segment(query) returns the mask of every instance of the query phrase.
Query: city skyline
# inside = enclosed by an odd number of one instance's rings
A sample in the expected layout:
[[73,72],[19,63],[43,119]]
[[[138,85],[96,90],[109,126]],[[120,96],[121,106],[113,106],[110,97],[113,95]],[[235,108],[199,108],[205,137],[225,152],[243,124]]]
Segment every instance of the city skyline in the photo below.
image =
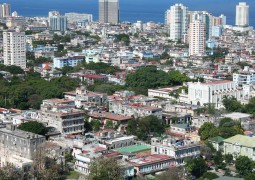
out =
[[[234,0],[230,2],[226,3],[222,3],[221,1],[217,0],[216,1],[210,0],[205,4],[202,0],[197,0],[195,3],[187,0],[173,1],[169,2],[161,0],[154,2],[146,2],[145,5],[143,0],[137,2],[133,1],[122,0],[120,3],[120,21],[127,21],[134,22],[137,20],[141,20],[145,22],[151,21],[158,22],[164,22],[164,13],[168,8],[176,3],[182,3],[186,6],[191,10],[205,10],[211,13],[216,16],[223,14],[227,16],[227,20],[228,24],[233,25],[235,24],[235,8],[239,1]],[[29,0],[27,1],[22,0],[18,2],[11,0],[5,1],[12,4],[12,11],[17,11],[20,15],[27,16],[46,16],[47,12],[53,10],[58,10],[63,14],[67,12],[89,13],[93,14],[94,19],[98,21],[98,1],[91,1],[87,0],[83,1],[79,0],[75,1],[75,7],[72,2],[64,1],[54,3],[51,1],[45,0],[42,2],[35,3]],[[255,8],[255,4],[250,0],[246,1],[250,6],[251,11],[250,16],[250,25],[255,26],[255,15],[251,10]],[[21,6],[20,4],[25,4],[25,6]],[[132,5],[136,2],[136,6]],[[44,3],[47,1],[49,3]],[[157,8],[153,7],[157,6]]]

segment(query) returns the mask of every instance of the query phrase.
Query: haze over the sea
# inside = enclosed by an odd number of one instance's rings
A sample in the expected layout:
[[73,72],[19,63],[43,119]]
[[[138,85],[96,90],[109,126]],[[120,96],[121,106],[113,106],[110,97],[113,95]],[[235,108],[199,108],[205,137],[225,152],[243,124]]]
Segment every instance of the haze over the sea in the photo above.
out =
[[[234,0],[120,0],[120,21],[127,21],[134,22],[137,20],[141,20],[145,22],[150,21],[160,22],[164,23],[164,12],[172,5],[176,3],[181,3],[189,7],[190,10],[206,10],[216,16],[224,13],[227,17],[227,24],[231,24],[234,25],[235,21],[235,5],[242,1]],[[47,16],[49,10],[57,10],[62,13],[69,12],[92,13],[94,17],[94,21],[98,19],[98,0],[36,0],[6,0],[1,2],[11,3],[12,11],[17,11],[20,15],[25,16]],[[255,26],[255,0],[245,0],[250,6],[250,25]]]

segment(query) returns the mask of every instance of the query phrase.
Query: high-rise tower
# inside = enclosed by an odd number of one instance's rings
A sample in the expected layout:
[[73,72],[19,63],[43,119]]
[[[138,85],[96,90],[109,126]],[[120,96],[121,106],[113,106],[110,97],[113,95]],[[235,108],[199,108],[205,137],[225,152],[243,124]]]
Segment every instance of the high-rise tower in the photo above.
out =
[[188,23],[188,8],[185,6],[181,4],[176,4],[172,6],[171,6],[169,10],[166,13],[166,21],[169,25],[170,35],[170,39],[174,41],[178,41],[182,40],[184,34],[185,35],[187,33],[189,21]]
[[99,0],[99,22],[104,23],[118,23],[119,21],[119,0]]
[[4,64],[7,65],[14,65],[19,66],[24,69],[25,67],[26,69],[26,41],[25,34],[24,32],[8,31],[4,31],[3,34],[3,50]]
[[240,2],[236,7],[236,26],[240,26],[242,27],[249,26],[249,5],[248,5],[244,2]]
[[203,56],[205,53],[205,45],[206,39],[205,41],[206,36],[205,29],[205,24],[200,20],[196,20],[191,23],[190,22],[189,29],[189,54],[190,56],[194,55],[199,56]]

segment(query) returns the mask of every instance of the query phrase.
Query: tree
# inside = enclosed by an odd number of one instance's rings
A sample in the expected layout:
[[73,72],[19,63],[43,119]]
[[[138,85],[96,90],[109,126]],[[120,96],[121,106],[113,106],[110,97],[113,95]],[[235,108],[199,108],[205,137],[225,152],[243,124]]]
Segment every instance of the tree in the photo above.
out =
[[154,136],[159,136],[165,132],[165,129],[163,124],[161,120],[160,120],[155,116],[151,115],[146,117],[141,118],[138,120],[138,124],[136,132],[137,137],[140,139],[146,141],[144,140],[150,141],[150,138]]
[[124,174],[123,169],[116,159],[111,159],[98,158],[91,162],[90,166],[89,167],[89,172],[90,172],[87,178],[89,180],[101,180],[105,179],[114,180],[118,180],[122,179]]
[[238,174],[239,172],[239,175],[243,177],[249,174],[250,174],[250,171],[251,173],[254,167],[254,162],[252,160],[245,156],[240,156],[236,159],[235,164],[235,165],[237,172]]
[[234,121],[233,119],[229,118],[225,118],[221,119],[221,120],[219,124],[219,135],[223,137],[224,138],[228,138],[238,134],[243,134],[244,132],[244,131],[243,127],[242,127],[240,122]]
[[110,120],[108,120],[105,125],[105,128],[113,128],[113,126],[114,126],[112,121]]
[[225,163],[223,163],[224,158],[223,157],[222,153],[219,151],[217,151],[213,158],[214,163],[216,166],[216,168],[218,168],[222,169],[226,166]]
[[178,167],[174,167],[170,168],[165,172],[161,174],[156,176],[156,179],[159,180],[177,180],[184,179],[185,177],[185,171],[184,167],[180,166]]
[[41,135],[45,135],[47,132],[47,128],[44,126],[45,125],[36,121],[30,121],[28,122],[23,123],[17,127],[19,129],[25,131],[30,132]]
[[204,159],[200,157],[198,158],[196,158],[192,159],[188,158],[185,166],[186,166],[188,172],[190,173],[197,178],[201,177],[207,170],[207,166]]
[[227,164],[231,164],[233,161],[233,155],[231,154],[226,154],[224,157],[225,161]]
[[34,160],[32,165],[31,168],[30,173],[35,179],[40,180],[50,180],[54,179],[59,180],[64,180],[68,174],[69,170],[63,163],[63,161],[62,160],[59,164],[57,161],[56,158],[48,157],[48,153],[45,151],[44,144],[39,148],[38,148],[34,156]]
[[99,131],[100,130],[101,122],[98,120],[92,120],[91,123],[93,130],[94,131]]
[[218,131],[217,127],[212,123],[210,122],[206,122],[199,128],[198,133],[202,140],[206,140],[210,138],[214,137],[218,135]]
[[233,96],[229,97],[230,96],[224,96],[222,102],[225,108],[228,112],[238,112],[242,111],[242,107],[243,108],[241,103],[234,97]]
[[128,121],[128,125],[126,130],[128,135],[132,135],[136,134],[136,131],[138,127],[138,121],[134,119]]
[[181,73],[180,71],[174,70],[173,71],[169,71],[168,73],[169,77],[169,84],[174,85],[181,85],[184,83],[182,82],[187,82],[189,79],[186,75]]
[[93,130],[92,124],[87,120],[85,120],[84,123],[85,133],[89,132]]
[[164,59],[169,59],[170,57],[170,56],[165,50],[161,55],[161,57],[159,58]]
[[207,180],[211,180],[215,179],[219,177],[217,174],[210,172],[205,172],[202,177],[203,178]]
[[169,79],[168,74],[163,71],[159,70],[158,71],[156,66],[148,66],[138,69],[136,72],[128,74],[126,80],[126,87],[137,88],[139,87],[140,88],[148,90],[146,89],[150,88],[157,88],[157,87],[169,85]]
[[7,164],[7,165],[0,168],[0,179],[3,180],[24,180],[27,176],[28,178],[28,175],[22,171],[15,167],[11,164]]

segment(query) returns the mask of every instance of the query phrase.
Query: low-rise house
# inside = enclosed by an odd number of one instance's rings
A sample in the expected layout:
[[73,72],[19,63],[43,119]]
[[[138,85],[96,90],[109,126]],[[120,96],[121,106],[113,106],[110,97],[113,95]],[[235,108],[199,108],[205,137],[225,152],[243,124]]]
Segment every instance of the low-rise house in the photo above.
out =
[[251,136],[252,137],[238,134],[232,137],[228,138],[224,140],[224,146],[223,150],[224,154],[232,154],[234,158],[235,159],[240,156],[246,156],[254,161],[255,159],[255,137]]
[[107,104],[107,95],[104,93],[100,93],[89,91],[87,90],[85,86],[82,86],[78,88],[77,87],[75,91],[65,92],[64,95],[65,99],[74,101],[77,108],[83,108],[87,110],[91,107],[106,106]]
[[225,118],[230,118],[236,121],[238,121],[242,123],[242,122],[246,122],[252,120],[253,116],[253,115],[247,113],[233,112],[231,113],[221,115]]
[[186,135],[196,130],[195,127],[188,124],[172,124],[170,128],[170,131],[173,133],[181,134],[182,135]]
[[199,157],[200,153],[200,145],[196,142],[194,142],[190,140],[183,139],[179,139],[171,137],[171,138],[162,139],[160,138],[152,138],[151,141],[151,154],[156,154],[167,155],[173,158],[174,158],[176,165],[182,165],[184,164],[186,159],[188,158],[192,158]]
[[80,63],[84,61],[84,56],[75,56],[73,57],[66,57],[54,58],[53,61],[53,67],[56,68],[62,69],[62,68],[66,66],[70,66],[72,67],[76,66]]
[[144,157],[134,158],[129,160],[128,162],[133,165],[136,172],[136,175],[143,175],[157,172],[169,169],[170,168],[175,166],[175,163],[173,158],[166,155],[155,154]]
[[134,104],[124,101],[111,101],[109,104],[109,112],[116,113],[114,114],[119,114],[125,116],[129,116],[137,118],[137,117],[141,117],[153,115],[160,119],[162,119],[162,109],[149,106],[145,106],[137,103],[132,103]]

